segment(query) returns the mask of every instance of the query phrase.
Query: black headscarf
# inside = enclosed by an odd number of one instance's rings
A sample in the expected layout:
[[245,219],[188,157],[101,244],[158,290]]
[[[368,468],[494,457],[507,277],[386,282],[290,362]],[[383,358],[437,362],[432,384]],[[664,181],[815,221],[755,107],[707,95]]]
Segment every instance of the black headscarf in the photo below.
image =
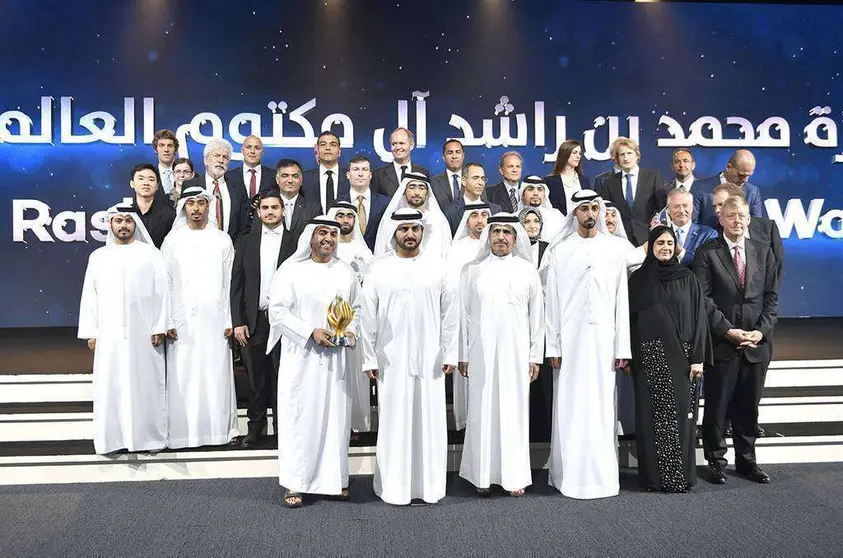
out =
[[630,311],[635,312],[653,305],[664,303],[662,284],[668,282],[677,280],[692,274],[687,267],[679,264],[678,255],[678,249],[670,260],[663,262],[656,257],[654,246],[655,242],[662,234],[667,233],[676,241],[675,234],[671,226],[659,225],[651,230],[648,236],[648,251],[644,262],[640,268],[632,274],[629,280],[629,291]]

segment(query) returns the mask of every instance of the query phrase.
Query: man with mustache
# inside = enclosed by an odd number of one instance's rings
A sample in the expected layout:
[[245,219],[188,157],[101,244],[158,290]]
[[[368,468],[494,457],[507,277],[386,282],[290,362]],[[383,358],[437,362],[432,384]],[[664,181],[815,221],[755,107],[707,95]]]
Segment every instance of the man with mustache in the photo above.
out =
[[159,451],[167,445],[167,430],[164,347],[168,307],[167,270],[161,254],[152,244],[150,237],[134,208],[127,205],[114,207],[107,211],[108,233],[105,246],[98,248],[91,254],[84,280],[79,314],[78,337],[86,340],[94,356],[93,368],[94,448],[97,454],[106,454],[123,449],[130,451]]
[[139,164],[133,168],[130,174],[130,186],[135,192],[134,208],[150,236],[153,244],[156,248],[160,248],[165,238],[171,229],[175,218],[175,211],[166,201],[156,194],[159,192],[158,175],[154,166],[150,164]]
[[215,220],[217,199],[201,185],[183,186],[173,229],[163,242],[162,251],[168,269],[172,304],[171,317],[168,329],[169,346],[167,352],[169,433],[168,447],[178,448],[228,444],[238,433],[232,355],[228,342],[232,334],[230,288],[234,251],[230,237],[218,228]]
[[552,206],[547,196],[548,190],[543,178],[535,175],[530,175],[525,178],[521,184],[520,190],[522,207],[529,207],[534,208],[541,213],[543,225],[541,235],[541,239],[548,242],[552,241],[558,233],[561,227],[565,217],[560,211]]
[[605,207],[601,197],[592,190],[582,190],[572,196],[572,207],[559,234],[546,250],[541,272],[546,279],[547,356],[554,371],[553,430],[551,444],[549,483],[570,498],[589,499],[616,496],[619,491],[619,473],[616,449],[615,368],[625,368],[631,355],[629,328],[626,257],[605,228]]
[[318,216],[307,225],[299,238],[296,252],[282,264],[274,276],[269,293],[269,322],[271,327],[268,345],[273,346],[280,340],[280,362],[278,378],[278,446],[280,471],[279,482],[285,489],[284,502],[287,507],[301,507],[303,494],[335,495],[344,500],[350,499],[348,480],[349,417],[350,413],[348,350],[356,350],[357,317],[345,329],[346,348],[337,346],[326,317],[329,306],[340,298],[351,307],[357,306],[358,281],[354,270],[335,255],[341,225],[325,216]]
[[481,497],[489,497],[491,484],[498,484],[512,496],[523,496],[525,487],[531,485],[529,416],[530,384],[537,379],[544,356],[544,302],[541,282],[533,261],[529,239],[515,214],[500,213],[491,218],[480,239],[481,251],[463,270],[459,290],[461,335],[459,373],[469,381],[468,421],[459,475],[472,483]]
[[434,504],[445,496],[447,463],[447,427],[444,379],[457,365],[458,319],[457,302],[442,259],[425,257],[428,247],[426,224],[419,210],[405,208],[392,213],[389,219],[391,240],[388,255],[374,259],[363,280],[362,295],[363,368],[370,378],[377,380],[379,415],[379,425],[374,483],[375,493],[386,502],[395,505],[408,505],[415,499]]

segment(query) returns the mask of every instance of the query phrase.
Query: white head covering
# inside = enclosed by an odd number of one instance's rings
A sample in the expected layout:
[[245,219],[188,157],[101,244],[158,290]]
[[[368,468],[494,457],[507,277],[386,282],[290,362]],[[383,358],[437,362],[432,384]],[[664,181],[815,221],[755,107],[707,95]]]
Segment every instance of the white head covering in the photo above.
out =
[[490,232],[493,225],[505,225],[510,226],[516,231],[516,237],[511,254],[522,258],[534,265],[531,247],[528,234],[521,224],[517,215],[510,213],[498,213],[490,218],[480,237],[480,245],[477,257],[471,263],[478,263],[493,255],[489,241]]
[[217,201],[215,197],[207,191],[203,186],[192,185],[188,187],[183,187],[176,209],[176,216],[171,230],[175,230],[187,226],[188,218],[184,208],[188,199],[205,198],[208,202],[208,225],[214,228],[218,228],[216,216],[216,207]]
[[456,232],[453,238],[454,243],[462,239],[470,236],[470,231],[468,225],[468,219],[473,212],[479,211],[487,213],[487,216],[491,216],[490,204],[483,202],[485,203],[476,203],[466,204],[462,217]]
[[[408,183],[417,181],[424,182],[428,188],[428,194],[424,205],[423,218],[427,225],[444,222],[448,222],[430,188],[430,181],[426,175],[410,172],[405,174],[401,184],[390,201],[383,215],[392,215],[400,209],[409,208],[415,211],[406,201],[404,196]],[[395,228],[389,219],[383,219],[380,224],[377,233],[374,254],[379,255],[389,251],[389,247],[393,242]]]
[[353,228],[351,235],[351,242],[359,245],[368,247],[365,242],[358,226],[356,226],[357,213],[357,209],[355,205],[347,201],[337,201],[328,208],[327,216],[329,220],[336,221],[336,215],[339,210],[348,210],[353,212],[355,216],[355,225]]
[[579,206],[597,200],[600,206],[600,212],[595,227],[600,233],[610,235],[605,223],[606,205],[602,198],[599,194],[592,190],[580,190],[572,195],[571,199],[572,203],[559,233],[553,241],[548,245],[548,250],[567,239],[578,231],[578,222],[576,216],[576,210]]
[[130,216],[134,219],[135,225],[134,240],[146,243],[153,246],[153,242],[135,207],[131,198],[125,198],[122,202],[107,209],[104,222],[108,224],[108,228],[106,240],[106,245],[117,245],[116,239],[112,231],[110,224],[111,220],[118,215],[123,216]]
[[[399,226],[407,224],[418,224],[424,229],[426,226],[422,213],[416,209],[410,208],[401,208],[391,214],[389,219],[383,219],[379,231],[384,230],[389,236],[389,242],[386,254],[387,256],[397,250],[397,244],[395,240],[395,233]],[[428,243],[430,237],[424,232],[419,248],[419,254],[423,253]]]
[[[612,234],[625,240],[628,240],[620,213],[616,206],[612,201],[604,202],[607,211],[612,210],[616,215],[616,228],[614,233],[609,232],[609,234]],[[605,216],[604,221],[605,223]],[[608,233],[608,226],[607,231]]]
[[[298,263],[309,260],[312,254],[311,243],[312,238],[315,231],[318,227],[326,226],[336,229],[338,234],[340,234],[340,225],[334,220],[326,215],[321,215],[313,218],[306,226],[298,239],[297,248],[293,255],[284,261],[278,269],[279,271],[294,263]],[[333,258],[336,259],[335,253]]]
[[544,179],[536,175],[530,175],[523,179],[519,188],[519,202],[523,205],[523,193],[528,186],[541,187],[544,189],[545,193],[544,199],[540,207],[547,209],[554,209],[549,200],[549,191]]

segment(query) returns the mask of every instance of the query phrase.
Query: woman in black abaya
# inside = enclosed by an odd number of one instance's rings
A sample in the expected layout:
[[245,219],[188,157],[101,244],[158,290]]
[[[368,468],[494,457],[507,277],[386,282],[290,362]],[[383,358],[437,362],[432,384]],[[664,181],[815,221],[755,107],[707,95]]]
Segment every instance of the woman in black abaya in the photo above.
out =
[[687,268],[678,263],[674,232],[670,227],[658,226],[649,233],[647,258],[641,268],[632,274],[629,283],[632,353],[631,371],[635,388],[636,430],[639,478],[642,488],[667,492],[686,492],[696,483],[695,438],[700,385],[704,365],[712,363],[712,351],[703,293],[695,275]]

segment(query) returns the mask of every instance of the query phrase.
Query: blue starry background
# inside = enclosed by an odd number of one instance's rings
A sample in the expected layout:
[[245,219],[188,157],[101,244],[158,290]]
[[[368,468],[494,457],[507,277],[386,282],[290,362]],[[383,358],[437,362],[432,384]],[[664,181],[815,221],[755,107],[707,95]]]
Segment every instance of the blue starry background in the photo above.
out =
[[[556,142],[554,116],[567,116],[567,136],[581,140],[597,116],[620,116],[620,134],[627,135],[626,117],[638,115],[643,167],[656,168],[669,180],[671,148],[656,148],[656,139],[668,136],[657,120],[667,113],[686,128],[699,116],[744,116],[756,125],[770,116],[781,116],[790,123],[790,148],[755,148],[758,165],[752,182],[760,186],[765,200],[801,200],[806,211],[811,200],[822,199],[822,214],[843,208],[840,182],[842,165],[831,163],[837,150],[805,145],[802,132],[813,106],[831,106],[831,117],[842,126],[841,79],[843,6],[817,6],[524,1],[294,1],[272,3],[254,0],[88,1],[33,0],[6,4],[0,9],[0,112],[19,109],[32,117],[34,132],[40,133],[40,97],[53,96],[53,145],[0,144],[0,289],[5,295],[0,327],[75,325],[87,256],[101,244],[91,237],[93,214],[130,194],[127,174],[135,163],[155,160],[151,146],[142,142],[142,98],[155,98],[155,127],[175,129],[203,111],[220,116],[227,137],[230,118],[243,111],[261,114],[264,136],[271,133],[269,102],[286,102],[290,111],[316,96],[318,105],[306,115],[317,130],[323,118],[334,112],[347,114],[354,122],[354,145],[341,152],[345,161],[358,152],[374,157],[373,131],[382,127],[388,132],[397,125],[397,100],[407,100],[410,129],[417,129],[412,91],[427,91],[427,145],[416,147],[413,160],[441,173],[442,140],[462,134],[448,124],[452,112],[468,120],[479,135],[483,118],[495,118],[495,106],[505,94],[516,112],[528,115],[528,146],[520,148],[527,173],[546,175],[553,165],[542,160]],[[843,241],[812,230],[807,239],[783,229],[787,254],[780,309],[782,316],[843,316],[843,298],[834,296],[843,273]],[[78,117],[99,109],[115,115],[123,132],[123,97],[136,98],[136,143],[128,145],[90,144],[64,145],[59,142],[59,97],[73,96],[74,132],[83,133]],[[44,201],[54,218],[61,211],[84,211],[86,242],[44,242],[28,231],[21,242],[13,242],[13,199]],[[732,148],[695,148],[698,179],[721,171]],[[497,161],[504,148],[469,147],[466,159],[484,164],[491,183],[498,181]],[[293,156],[307,169],[315,165],[312,149],[267,147],[264,162],[272,167],[279,157]],[[545,147],[534,146],[533,102],[545,101]],[[585,172],[590,177],[611,167],[608,161],[586,161]],[[189,139],[189,156],[201,166],[201,145]],[[605,126],[595,135],[599,151],[608,146]],[[285,120],[285,133],[296,136],[298,127]],[[831,227],[841,229],[839,216]]]

